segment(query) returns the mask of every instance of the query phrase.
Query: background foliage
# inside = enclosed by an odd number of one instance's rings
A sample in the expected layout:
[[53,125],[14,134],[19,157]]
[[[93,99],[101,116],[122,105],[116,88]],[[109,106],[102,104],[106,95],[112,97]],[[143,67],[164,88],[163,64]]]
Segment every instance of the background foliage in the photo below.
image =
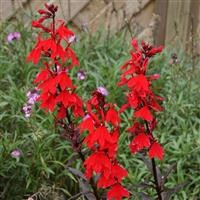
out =
[[[28,90],[33,88],[33,80],[38,70],[37,67],[25,61],[26,56],[32,47],[35,39],[34,31],[24,27],[17,22],[16,24],[4,24],[0,27],[1,31],[0,38],[1,43],[0,54],[0,199],[15,200],[27,199],[29,196],[34,195],[41,199],[61,199],[63,195],[68,199],[73,195],[79,193],[78,183],[76,177],[70,172],[66,166],[70,162],[73,167],[82,170],[81,163],[74,158],[73,152],[68,142],[63,140],[59,135],[55,127],[52,114],[47,114],[41,111],[38,106],[35,106],[31,118],[28,119],[23,116],[21,110],[26,100],[26,94]],[[155,134],[164,145],[165,149],[165,156],[163,161],[158,163],[162,172],[175,163],[174,171],[170,174],[166,186],[170,188],[177,184],[184,184],[182,188],[179,192],[174,192],[172,199],[179,200],[196,200],[200,198],[200,174],[199,170],[200,166],[200,139],[199,135],[200,129],[200,85],[199,76],[200,70],[197,62],[192,61],[190,57],[185,55],[182,49],[177,50],[167,47],[162,54],[157,56],[151,61],[149,73],[161,73],[161,78],[155,83],[155,87],[160,95],[166,98],[164,103],[165,111],[158,115],[159,123]],[[86,70],[87,78],[82,81],[77,78],[77,74],[78,68],[72,70],[72,74],[74,82],[78,87],[78,93],[83,99],[87,99],[92,91],[99,86],[105,86],[109,92],[108,101],[116,102],[118,106],[122,106],[124,88],[119,88],[116,84],[119,80],[120,73],[119,68],[129,56],[130,46],[125,32],[112,36],[107,36],[98,31],[93,36],[87,32],[77,33],[78,42],[73,46],[81,64],[80,69]],[[129,172],[129,176],[124,182],[132,193],[132,199],[142,199],[142,193],[144,192],[145,186],[140,187],[142,182],[148,183],[151,177],[139,154],[135,155],[130,155],[128,146],[129,142],[129,135],[125,130],[131,123],[132,113],[126,111],[122,116],[122,122],[119,152],[118,156],[121,162]],[[7,34],[12,31],[19,31],[22,36],[20,40],[9,43],[6,41]],[[14,149],[19,149],[22,154],[20,158],[12,158],[10,154]],[[171,53],[176,53],[178,62],[172,64]],[[148,189],[153,198],[154,192]]]

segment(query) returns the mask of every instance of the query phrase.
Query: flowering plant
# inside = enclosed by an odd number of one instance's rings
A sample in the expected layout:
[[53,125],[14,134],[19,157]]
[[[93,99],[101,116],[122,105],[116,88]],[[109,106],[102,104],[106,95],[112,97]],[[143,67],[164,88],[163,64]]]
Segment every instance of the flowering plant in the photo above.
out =
[[[30,116],[31,107],[36,101],[40,101],[40,105],[41,109],[55,113],[55,125],[61,129],[61,136],[70,142],[73,149],[79,156],[85,169],[85,175],[96,199],[102,199],[105,195],[100,193],[100,188],[107,192],[106,198],[109,200],[115,199],[120,200],[124,197],[130,197],[131,191],[122,184],[122,180],[129,175],[127,170],[119,164],[117,158],[118,142],[121,122],[120,115],[125,109],[130,108],[134,110],[133,119],[133,125],[127,129],[131,133],[133,138],[130,144],[130,149],[133,154],[146,148],[150,159],[152,159],[152,167],[158,199],[162,199],[161,193],[163,189],[158,181],[156,165],[154,158],[163,159],[164,152],[163,148],[153,134],[155,128],[157,124],[155,114],[163,109],[157,101],[163,101],[163,98],[153,93],[152,82],[160,77],[158,74],[150,75],[147,74],[149,58],[162,51],[162,47],[155,48],[144,42],[139,46],[136,39],[132,40],[133,51],[131,51],[131,59],[126,62],[121,68],[122,72],[121,79],[118,85],[120,86],[127,85],[129,90],[126,96],[127,102],[122,106],[118,113],[117,105],[106,101],[106,97],[108,93],[105,88],[99,87],[93,92],[91,98],[85,102],[76,94],[76,89],[70,77],[70,72],[72,68],[79,65],[77,57],[71,48],[71,44],[75,41],[75,36],[73,32],[65,26],[64,21],[54,19],[58,8],[52,4],[45,4],[45,9],[38,11],[41,16],[38,20],[32,22],[32,26],[41,30],[38,35],[36,44],[27,57],[27,61],[31,61],[36,65],[40,62],[42,66],[34,81],[36,88],[27,94],[28,103],[23,109],[26,116]],[[79,70],[78,78],[83,81],[86,75],[85,71]],[[84,144],[89,149],[89,153],[83,153]],[[51,20],[48,25],[47,20]]]

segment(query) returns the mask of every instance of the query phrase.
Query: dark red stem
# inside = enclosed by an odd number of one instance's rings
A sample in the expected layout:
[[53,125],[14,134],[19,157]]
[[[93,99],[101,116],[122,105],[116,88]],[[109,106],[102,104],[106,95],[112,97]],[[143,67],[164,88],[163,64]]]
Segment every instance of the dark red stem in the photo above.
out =
[[[161,187],[158,181],[158,176],[157,172],[156,163],[154,158],[151,159],[152,169],[154,180],[155,188],[157,193],[158,199],[158,200],[162,200],[162,196],[161,194],[162,190],[161,192]],[[145,121],[146,127],[148,133],[151,134],[149,128],[148,123],[149,122]]]

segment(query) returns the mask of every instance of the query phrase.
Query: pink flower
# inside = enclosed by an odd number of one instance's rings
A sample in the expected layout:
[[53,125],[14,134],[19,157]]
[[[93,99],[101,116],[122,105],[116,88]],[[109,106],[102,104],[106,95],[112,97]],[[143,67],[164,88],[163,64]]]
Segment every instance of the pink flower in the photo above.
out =
[[21,155],[21,151],[17,149],[16,149],[12,151],[10,155],[11,155],[11,157],[15,158],[19,158]]
[[97,88],[97,91],[103,95],[104,96],[108,96],[108,92],[107,89],[101,86]]
[[84,80],[86,77],[86,72],[82,70],[79,70],[77,74],[77,78],[80,80]]
[[18,32],[12,32],[8,34],[7,39],[8,42],[12,42],[14,40],[19,40],[21,36],[22,35]]

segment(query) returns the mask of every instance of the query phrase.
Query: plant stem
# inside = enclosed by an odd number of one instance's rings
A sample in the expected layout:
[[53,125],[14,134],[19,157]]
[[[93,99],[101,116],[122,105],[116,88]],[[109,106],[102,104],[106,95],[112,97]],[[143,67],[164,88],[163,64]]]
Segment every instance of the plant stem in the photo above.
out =
[[[158,200],[162,200],[161,189],[160,185],[159,185],[157,172],[155,159],[153,158],[151,159],[152,169],[154,180],[155,188],[157,193],[158,199]],[[146,127],[148,134],[151,134],[152,135],[151,131],[149,129],[148,123],[149,122],[145,121]]]
[[156,163],[154,158],[151,159],[152,167],[152,168],[154,179],[155,182],[154,182],[156,186],[156,190],[158,198],[158,200],[162,200],[161,189],[161,188],[158,181],[157,171],[156,167]]

